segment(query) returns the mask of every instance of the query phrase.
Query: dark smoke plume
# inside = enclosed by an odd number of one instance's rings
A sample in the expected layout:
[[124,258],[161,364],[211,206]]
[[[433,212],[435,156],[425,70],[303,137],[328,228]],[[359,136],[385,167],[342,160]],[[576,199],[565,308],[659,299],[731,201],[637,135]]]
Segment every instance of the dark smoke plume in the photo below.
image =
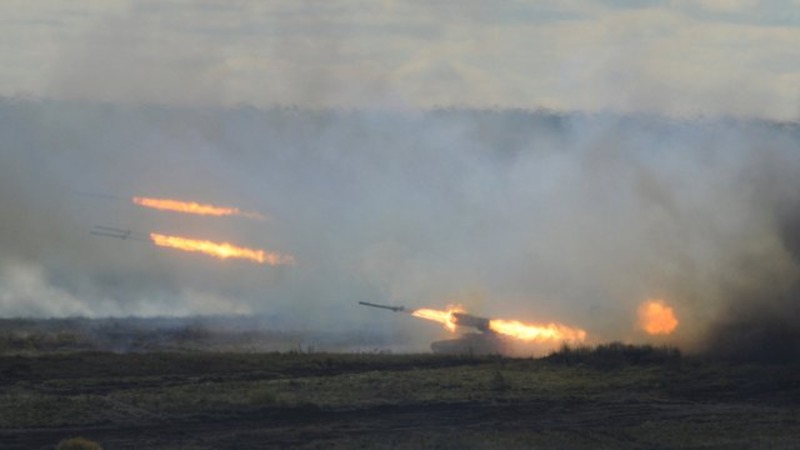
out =
[[[778,235],[781,241],[794,263],[794,274],[785,281],[777,280],[775,285],[767,285],[770,275],[765,273],[765,285],[760,289],[730,289],[729,300],[719,320],[710,327],[707,349],[716,356],[734,360],[770,362],[795,362],[800,360],[800,291],[800,203],[788,203],[780,206],[775,213]],[[756,266],[762,262],[755,261]]]

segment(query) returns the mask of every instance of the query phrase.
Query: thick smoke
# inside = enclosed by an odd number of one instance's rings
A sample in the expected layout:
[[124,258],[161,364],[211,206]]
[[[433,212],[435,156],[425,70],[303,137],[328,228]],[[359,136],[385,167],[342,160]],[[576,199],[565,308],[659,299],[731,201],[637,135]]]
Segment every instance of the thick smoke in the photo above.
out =
[[[732,285],[727,292],[727,304],[720,318],[711,326],[706,348],[716,355],[732,359],[771,362],[793,362],[800,356],[800,330],[797,326],[800,321],[800,254],[800,209],[795,192],[793,197],[784,198],[775,212],[778,236],[785,249],[790,255],[789,273],[783,274],[778,271],[770,272],[771,261],[748,261],[751,270],[759,271],[763,283],[749,286]],[[761,269],[766,265],[768,270]],[[776,180],[771,183],[775,187]]]
[[[798,252],[799,128],[794,125],[732,120],[675,121],[651,117],[566,115],[510,110],[357,111],[284,109],[202,109],[5,100],[0,103],[0,209],[0,315],[10,317],[238,314],[266,314],[285,325],[322,329],[411,329],[426,342],[443,332],[435,325],[355,307],[358,300],[436,307],[459,302],[476,314],[538,322],[553,320],[585,328],[593,339],[643,339],[634,324],[637,304],[656,296],[673,305],[681,323],[671,342],[696,347],[709,343],[722,350],[734,337],[758,345],[780,339],[795,352],[799,338],[787,320],[797,319]],[[91,236],[88,231],[96,224],[219,240],[295,254],[296,267],[268,267],[157,248],[148,243]],[[170,197],[233,205],[269,215],[269,221],[196,217],[147,210],[130,204],[132,195]]]

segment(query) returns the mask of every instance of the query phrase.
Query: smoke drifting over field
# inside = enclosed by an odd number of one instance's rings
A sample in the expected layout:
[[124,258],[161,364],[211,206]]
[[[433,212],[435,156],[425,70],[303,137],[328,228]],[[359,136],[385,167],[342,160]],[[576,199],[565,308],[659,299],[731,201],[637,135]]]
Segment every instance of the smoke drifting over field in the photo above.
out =
[[[777,211],[778,235],[785,248],[791,255],[790,272],[783,277],[778,271],[774,273],[765,272],[761,274],[764,283],[747,286],[731,286],[727,292],[727,305],[720,318],[710,330],[707,348],[720,356],[736,359],[768,361],[796,361],[800,354],[800,330],[797,326],[800,321],[800,279],[797,275],[797,270],[800,264],[800,218],[800,206],[795,199],[782,205]],[[759,263],[769,267],[770,260]],[[774,281],[777,285],[770,285],[770,280]]]
[[[330,329],[419,327],[425,341],[442,330],[402,317],[380,315],[354,307],[358,299],[436,308],[455,301],[479,315],[531,321],[558,321],[583,327],[592,339],[645,339],[635,325],[638,304],[651,297],[661,298],[672,306],[681,323],[668,342],[721,349],[738,338],[759,347],[776,339],[796,353],[800,340],[793,325],[798,320],[800,167],[800,129],[795,125],[733,120],[674,121],[650,117],[559,115],[521,111],[342,111],[162,108],[3,100],[0,104],[0,209],[0,314],[4,316],[263,314],[293,325]],[[88,233],[95,223],[146,233],[176,234],[292,253],[297,266],[265,267],[174,252],[141,243],[93,236]],[[194,217],[138,208],[129,202],[131,196],[179,198],[263,212],[270,220]]]

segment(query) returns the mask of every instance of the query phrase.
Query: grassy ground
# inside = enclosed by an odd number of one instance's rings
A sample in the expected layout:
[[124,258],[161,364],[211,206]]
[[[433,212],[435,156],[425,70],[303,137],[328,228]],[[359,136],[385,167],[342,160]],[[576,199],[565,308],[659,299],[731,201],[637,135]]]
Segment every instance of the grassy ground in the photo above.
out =
[[495,357],[448,357],[431,355],[162,353],[80,353],[0,357],[0,448],[52,448],[64,438],[81,436],[97,441],[106,448],[203,449],[232,448],[639,448],[720,448],[741,447],[796,448],[800,434],[800,377],[797,366],[746,365],[682,358],[676,354],[611,348],[611,353],[566,351],[547,359],[511,359]]

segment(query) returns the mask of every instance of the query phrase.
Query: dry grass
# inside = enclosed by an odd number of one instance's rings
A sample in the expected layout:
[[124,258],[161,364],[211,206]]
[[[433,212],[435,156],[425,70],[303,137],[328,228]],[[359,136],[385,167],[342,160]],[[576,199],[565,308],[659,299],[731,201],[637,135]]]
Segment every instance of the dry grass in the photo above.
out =
[[[0,357],[3,389],[0,399],[0,448],[22,448],[8,445],[25,437],[24,444],[53,445],[61,439],[57,430],[107,430],[96,439],[105,446],[126,448],[145,439],[150,448],[428,448],[516,448],[549,447],[573,448],[787,446],[800,431],[800,378],[796,367],[733,364],[683,357],[668,349],[612,345],[591,349],[566,349],[544,360],[491,357],[441,357],[430,355],[241,354],[199,353],[112,354],[84,353],[30,357]],[[25,430],[53,429],[50,435]]]

